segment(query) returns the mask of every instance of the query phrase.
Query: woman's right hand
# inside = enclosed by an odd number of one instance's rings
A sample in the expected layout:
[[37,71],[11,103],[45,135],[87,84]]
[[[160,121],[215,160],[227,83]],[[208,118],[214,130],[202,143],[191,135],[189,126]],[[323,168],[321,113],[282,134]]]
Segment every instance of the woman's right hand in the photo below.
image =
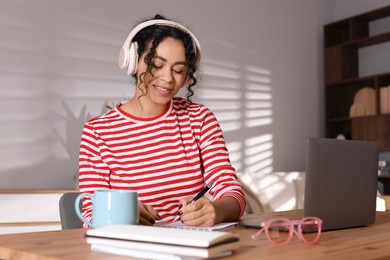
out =
[[161,219],[157,212],[156,212],[152,206],[144,204],[143,203],[139,201],[138,203],[139,213],[140,215],[139,220],[139,224],[146,225],[153,225],[155,222],[155,220],[159,220]]

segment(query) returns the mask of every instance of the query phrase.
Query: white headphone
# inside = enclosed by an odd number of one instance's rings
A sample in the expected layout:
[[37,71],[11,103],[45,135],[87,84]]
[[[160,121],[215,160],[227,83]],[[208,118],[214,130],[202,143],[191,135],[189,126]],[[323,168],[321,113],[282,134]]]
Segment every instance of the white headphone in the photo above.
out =
[[191,36],[193,43],[196,49],[195,51],[197,56],[197,61],[201,60],[200,59],[201,49],[199,41],[191,31],[182,25],[173,21],[161,19],[153,19],[155,20],[150,20],[142,23],[138,25],[132,30],[127,38],[124,43],[120,51],[119,56],[119,68],[123,69],[127,68],[127,74],[132,75],[136,74],[138,66],[138,46],[137,42],[132,42],[133,38],[135,37],[137,33],[146,27],[154,25],[163,25],[177,28],[187,33]]

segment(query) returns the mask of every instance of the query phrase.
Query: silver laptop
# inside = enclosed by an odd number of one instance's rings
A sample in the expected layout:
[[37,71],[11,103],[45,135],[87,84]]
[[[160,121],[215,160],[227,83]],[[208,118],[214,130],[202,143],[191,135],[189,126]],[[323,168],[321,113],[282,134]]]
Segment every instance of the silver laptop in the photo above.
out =
[[309,138],[307,143],[305,187],[304,208],[304,216],[316,216],[323,219],[323,230],[330,230],[347,228],[370,225],[375,223],[379,148],[377,143],[362,141],[341,140],[322,138]]

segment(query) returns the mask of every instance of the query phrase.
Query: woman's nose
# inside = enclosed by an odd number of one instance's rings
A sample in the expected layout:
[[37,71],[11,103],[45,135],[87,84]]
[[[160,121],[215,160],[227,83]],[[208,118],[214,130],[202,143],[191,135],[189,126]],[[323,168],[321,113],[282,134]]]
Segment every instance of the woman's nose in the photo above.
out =
[[160,77],[160,78],[166,81],[167,82],[171,82],[173,78],[173,71],[168,67],[166,67],[159,71],[161,72]]

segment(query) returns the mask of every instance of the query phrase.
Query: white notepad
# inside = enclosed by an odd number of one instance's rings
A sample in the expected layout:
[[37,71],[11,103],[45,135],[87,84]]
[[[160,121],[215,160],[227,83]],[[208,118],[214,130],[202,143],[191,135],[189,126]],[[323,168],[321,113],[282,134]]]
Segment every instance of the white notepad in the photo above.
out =
[[87,242],[90,244],[91,251],[98,253],[112,254],[115,255],[131,257],[138,259],[149,259],[168,260],[180,260],[185,259],[179,255],[171,254],[172,253],[154,252],[149,250],[139,249],[134,249],[134,246],[130,247],[127,245],[123,246],[111,245],[109,243],[100,241],[96,242],[94,240],[104,240],[106,239],[92,238],[88,238]]
[[224,253],[229,253],[234,250],[239,248],[239,238],[238,234],[228,232],[218,231],[211,232],[207,231],[182,229],[175,229],[163,227],[159,227],[136,225],[113,225],[100,228],[88,230],[86,234],[88,243],[93,247],[97,247],[112,248],[111,253],[115,254],[115,252],[130,250],[132,251],[136,250],[148,252],[179,255],[201,257],[205,258],[215,256]]
[[232,251],[239,248],[239,242],[220,245],[208,248],[192,247],[187,247],[163,244],[150,243],[121,240],[87,237],[87,243],[91,245],[91,250],[95,252],[126,256],[134,257],[140,259],[187,259],[187,257],[206,258],[228,256],[232,255]]
[[212,232],[199,230],[177,229],[139,225],[112,225],[99,228],[87,230],[86,235],[89,236],[104,238],[109,238],[135,241],[142,242],[148,242],[178,245],[184,246],[203,247],[207,248],[222,242],[233,240],[239,240],[238,234],[221,231],[216,231]]

